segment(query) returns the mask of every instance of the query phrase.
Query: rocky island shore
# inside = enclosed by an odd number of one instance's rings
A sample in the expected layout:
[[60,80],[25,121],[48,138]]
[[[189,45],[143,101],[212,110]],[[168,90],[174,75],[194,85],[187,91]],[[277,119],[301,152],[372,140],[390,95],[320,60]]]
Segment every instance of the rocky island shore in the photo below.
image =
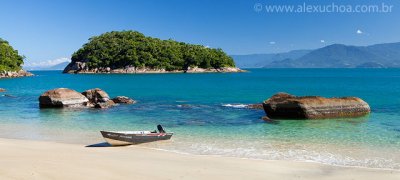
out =
[[22,65],[24,62],[25,56],[19,54],[18,51],[11,46],[8,41],[4,40],[0,37],[0,78],[11,78],[20,77],[33,76],[33,74],[24,70],[22,70]]
[[270,98],[263,102],[263,108],[268,118],[275,119],[314,119],[337,118],[358,117],[366,115],[370,113],[370,106],[366,102],[359,98],[355,97],[327,98],[322,97],[318,96],[303,96],[301,97],[292,95],[285,93],[279,93],[274,95]]
[[153,74],[162,73],[230,73],[245,72],[247,71],[234,67],[209,68],[190,67],[186,70],[168,70],[164,69],[146,68],[137,68],[130,66],[129,66],[122,68],[113,69],[109,67],[102,68],[102,67],[99,68],[89,69],[86,63],[78,62],[74,62],[76,63],[71,63],[64,69],[63,73],[76,74],[150,74],[155,73]]
[[0,78],[9,78],[22,77],[33,76],[33,74],[24,70],[20,70],[18,71],[6,71],[0,72]]

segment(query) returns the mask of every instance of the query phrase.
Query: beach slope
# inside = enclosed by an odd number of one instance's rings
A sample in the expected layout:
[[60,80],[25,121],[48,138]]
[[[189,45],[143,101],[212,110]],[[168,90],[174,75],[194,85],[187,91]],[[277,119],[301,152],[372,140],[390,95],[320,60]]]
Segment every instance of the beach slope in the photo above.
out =
[[340,167],[312,163],[293,162],[285,161],[274,161],[256,160],[222,157],[187,155],[149,149],[138,146],[116,147],[85,147],[85,145],[24,140],[4,139],[0,139],[0,179],[125,179],[129,178],[144,179],[216,179],[299,179],[361,179],[365,180],[372,179],[400,179],[400,171],[370,169],[364,168]]

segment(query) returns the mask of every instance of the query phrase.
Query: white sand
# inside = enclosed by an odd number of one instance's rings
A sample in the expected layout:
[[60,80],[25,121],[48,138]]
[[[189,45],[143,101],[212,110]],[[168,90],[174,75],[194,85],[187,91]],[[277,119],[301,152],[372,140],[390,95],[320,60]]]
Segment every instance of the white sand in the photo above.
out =
[[358,179],[363,180],[376,179],[383,180],[400,179],[400,171],[382,170],[375,169],[331,166],[314,163],[308,163],[284,161],[269,161],[207,156],[184,155],[132,146],[120,147],[86,147],[83,145],[8,139],[0,139],[0,179],[121,179],[203,179],[227,179],[231,180],[238,179],[261,179],[265,180],[278,179],[336,179]]

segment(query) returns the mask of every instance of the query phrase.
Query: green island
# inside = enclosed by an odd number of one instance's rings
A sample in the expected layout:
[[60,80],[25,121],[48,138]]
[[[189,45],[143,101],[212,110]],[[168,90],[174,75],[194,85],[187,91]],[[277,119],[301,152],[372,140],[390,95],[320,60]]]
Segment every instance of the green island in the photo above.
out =
[[72,55],[71,62],[64,70],[64,73],[151,73],[174,72],[241,72],[242,70],[236,68],[233,59],[225,53],[222,49],[216,48],[211,48],[201,45],[195,45],[182,42],[178,42],[173,40],[163,40],[146,36],[140,32],[134,31],[112,31],[90,38],[88,43],[84,44],[83,47],[78,50]]
[[9,71],[18,71],[22,69],[21,66],[23,64],[24,56],[19,55],[17,50],[14,49],[7,41],[0,38],[0,72]]
[[0,39],[0,78],[19,77],[27,76],[31,76],[34,74],[22,70],[22,65],[24,62],[25,57],[21,55],[19,55],[18,51],[13,48],[9,43],[9,42],[1,38]]

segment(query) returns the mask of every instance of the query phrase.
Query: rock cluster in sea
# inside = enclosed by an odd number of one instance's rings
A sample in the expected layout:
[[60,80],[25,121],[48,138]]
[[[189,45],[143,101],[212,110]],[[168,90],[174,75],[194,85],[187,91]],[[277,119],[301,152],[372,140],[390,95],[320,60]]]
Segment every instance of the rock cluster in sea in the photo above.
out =
[[128,97],[124,96],[118,96],[114,98],[111,100],[115,103],[129,104],[133,104],[137,102],[132,99]]
[[313,119],[334,118],[353,117],[357,117],[366,115],[370,113],[370,106],[366,102],[359,98],[355,97],[330,98],[326,98],[318,96],[306,96],[300,97],[292,95],[285,93],[279,93],[274,95],[270,98],[263,102],[263,107],[266,114],[268,118],[275,119]]
[[165,69],[157,69],[144,67],[142,68],[136,68],[132,66],[126,66],[125,68],[121,68],[115,69],[108,67],[103,67],[91,69],[87,66],[85,62],[74,62],[76,63],[71,63],[64,69],[63,73],[78,73],[82,74],[101,73],[125,74],[130,74],[139,73],[137,74],[146,73],[200,73],[221,72],[245,72],[247,71],[234,67],[229,67],[213,68],[207,69],[196,67],[190,67],[186,70],[176,70],[168,71]]
[[39,98],[39,104],[40,108],[61,108],[68,107],[79,108],[83,107],[96,108],[108,108],[113,106],[117,104],[132,104],[136,102],[128,97],[122,96],[118,96],[112,100],[106,92],[98,88],[92,89],[87,90],[81,93],[77,92],[77,91],[65,88],[59,88],[57,89],[49,90],[42,94]]
[[20,77],[33,76],[33,74],[24,70],[20,70],[18,71],[6,71],[0,72],[0,78],[9,78]]

